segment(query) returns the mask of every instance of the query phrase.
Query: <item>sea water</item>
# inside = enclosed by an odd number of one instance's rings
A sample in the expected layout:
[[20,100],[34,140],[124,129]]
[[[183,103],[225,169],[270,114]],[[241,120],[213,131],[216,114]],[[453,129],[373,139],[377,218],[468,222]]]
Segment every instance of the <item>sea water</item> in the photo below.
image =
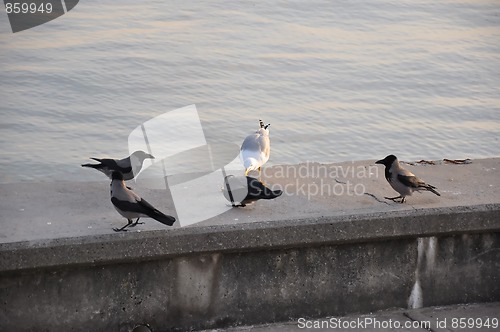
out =
[[101,173],[79,167],[92,156],[122,158],[128,154],[128,136],[137,126],[161,114],[192,104],[196,105],[205,136],[209,142],[241,144],[245,136],[257,130],[259,118],[271,124],[271,164],[293,164],[303,162],[333,162],[382,158],[395,153],[401,160],[500,157],[500,2],[496,0],[425,0],[228,2],[224,1],[102,1],[84,0],[68,13],[46,24],[13,34],[5,10],[0,10],[0,182],[72,180],[76,181],[103,180]]

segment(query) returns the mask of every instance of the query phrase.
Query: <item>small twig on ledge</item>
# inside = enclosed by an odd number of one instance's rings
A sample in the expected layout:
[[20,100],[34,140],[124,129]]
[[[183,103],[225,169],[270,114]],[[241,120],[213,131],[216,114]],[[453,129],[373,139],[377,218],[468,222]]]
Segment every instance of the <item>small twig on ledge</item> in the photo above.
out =
[[343,182],[339,180],[336,178],[335,177],[335,181],[338,183],[343,184],[348,184],[345,182]]
[[437,164],[433,161],[421,160],[415,163],[422,164],[434,165]]
[[385,204],[389,205],[391,204],[386,201],[381,200],[373,194],[365,192],[364,194],[372,197],[377,201],[381,203],[385,203]]
[[455,160],[447,159],[443,159],[444,162],[455,164],[468,164],[472,163],[471,159],[467,158],[468,159],[453,159]]

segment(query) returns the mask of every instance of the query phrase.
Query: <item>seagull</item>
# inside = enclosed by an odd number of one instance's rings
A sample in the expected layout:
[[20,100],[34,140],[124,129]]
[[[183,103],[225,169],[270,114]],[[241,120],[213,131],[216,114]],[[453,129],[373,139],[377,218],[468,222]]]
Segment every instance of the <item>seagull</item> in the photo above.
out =
[[401,167],[396,156],[392,155],[389,155],[381,160],[376,161],[376,164],[381,164],[385,165],[385,177],[393,189],[398,192],[400,196],[389,198],[391,197],[383,197],[386,199],[395,201],[397,199],[401,199],[400,203],[404,203],[406,196],[411,196],[414,191],[423,191],[421,190],[429,191],[439,196],[441,196],[435,189],[437,188],[427,183],[417,177],[411,172]]
[[139,173],[142,168],[143,162],[146,158],[154,159],[154,156],[151,155],[139,150],[132,153],[130,156],[120,160],[112,159],[106,159],[90,158],[100,163],[98,164],[84,164],[80,166],[85,167],[93,168],[102,172],[110,178],[112,178],[113,171],[117,171],[123,174],[123,178],[127,181],[132,179]]
[[248,176],[249,171],[258,170],[259,172],[259,179],[261,175],[261,167],[268,161],[270,154],[270,147],[269,128],[270,124],[264,125],[263,121],[259,120],[260,128],[255,133],[248,136],[243,141],[240,151],[240,159],[242,160],[245,170],[244,176]]
[[[112,180],[110,186],[111,201],[118,213],[127,219],[128,223],[121,228],[113,228],[114,231],[127,231],[126,227],[134,227],[138,224],[141,217],[149,217],[171,227],[176,220],[174,217],[166,215],[156,209],[150,204],[125,186],[123,175],[119,172],[115,171],[112,174]],[[137,218],[135,222],[131,220]]]
[[[236,177],[233,175],[229,175],[225,177],[224,182],[223,194],[226,199],[231,202],[233,207],[244,207],[248,204],[261,199],[273,199],[281,196],[282,192],[281,190],[273,190],[267,187],[260,181],[255,178],[248,176],[240,176]],[[239,201],[239,205],[234,203]]]

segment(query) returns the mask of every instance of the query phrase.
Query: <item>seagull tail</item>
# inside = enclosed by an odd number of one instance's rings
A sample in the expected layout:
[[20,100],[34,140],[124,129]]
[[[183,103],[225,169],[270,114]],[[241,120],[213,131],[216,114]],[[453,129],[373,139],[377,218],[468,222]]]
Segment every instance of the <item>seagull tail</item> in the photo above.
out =
[[259,182],[262,186],[262,189],[260,193],[260,197],[258,198],[265,199],[273,199],[278,197],[282,195],[283,192],[280,190],[273,190],[270,188],[264,185],[263,183]]
[[256,179],[248,177],[247,178],[248,192],[248,196],[259,199],[273,199],[278,197],[284,193],[280,190],[273,190],[266,186],[260,181]]
[[266,190],[262,193],[261,198],[264,199],[273,199],[278,197],[282,195],[283,192],[280,190],[274,190],[274,191],[266,187]]
[[275,198],[281,196],[283,192],[282,190],[275,190],[273,191],[272,192],[272,198]]
[[168,226],[172,226],[176,220],[173,216],[166,215],[161,212],[157,210],[156,210],[149,212],[148,216],[158,221],[163,224],[164,224]]

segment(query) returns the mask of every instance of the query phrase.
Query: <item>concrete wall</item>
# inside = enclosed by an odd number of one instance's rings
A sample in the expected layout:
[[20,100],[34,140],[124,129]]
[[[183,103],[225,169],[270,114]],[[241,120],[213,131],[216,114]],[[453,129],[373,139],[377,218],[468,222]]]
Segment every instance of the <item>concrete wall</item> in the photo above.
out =
[[136,324],[148,323],[154,331],[177,331],[280,321],[303,317],[319,317],[367,312],[394,307],[415,307],[468,302],[500,301],[500,205],[494,204],[470,207],[442,208],[397,212],[221,226],[199,227],[129,234],[5,244],[0,245],[0,331],[131,331]]

